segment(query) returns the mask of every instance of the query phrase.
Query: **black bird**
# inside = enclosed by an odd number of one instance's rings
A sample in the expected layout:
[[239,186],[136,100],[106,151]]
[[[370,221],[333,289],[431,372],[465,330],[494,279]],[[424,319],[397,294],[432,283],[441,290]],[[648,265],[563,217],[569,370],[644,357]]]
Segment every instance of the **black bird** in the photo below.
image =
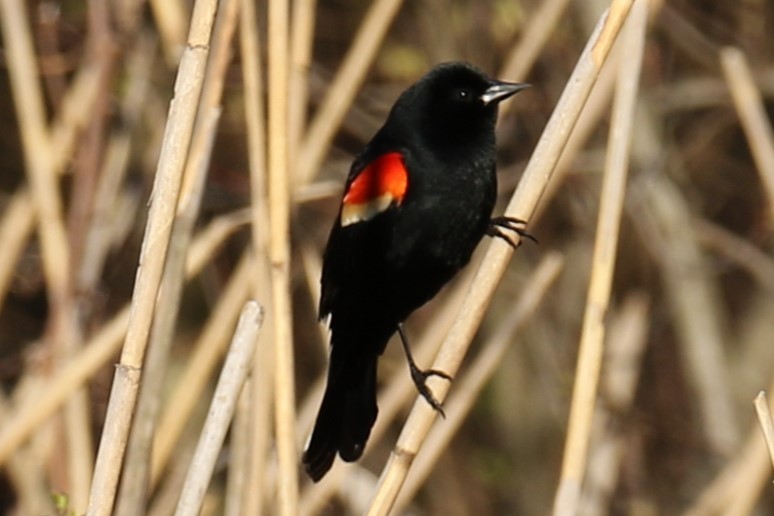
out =
[[499,237],[514,245],[505,229],[527,236],[522,220],[505,217],[490,218],[496,201],[495,130],[498,103],[528,86],[494,80],[466,63],[454,62],[439,65],[400,95],[383,126],[355,160],[348,175],[341,204],[324,253],[319,318],[328,320],[332,340],[326,390],[311,438],[303,455],[305,470],[315,482],[322,478],[331,467],[337,452],[345,462],[360,458],[376,418],[377,360],[395,331],[399,332],[418,391],[436,410],[443,411],[425,383],[427,376],[436,375],[450,379],[445,373],[433,370],[421,371],[414,363],[401,324],[415,310],[432,298],[468,261],[483,235]]

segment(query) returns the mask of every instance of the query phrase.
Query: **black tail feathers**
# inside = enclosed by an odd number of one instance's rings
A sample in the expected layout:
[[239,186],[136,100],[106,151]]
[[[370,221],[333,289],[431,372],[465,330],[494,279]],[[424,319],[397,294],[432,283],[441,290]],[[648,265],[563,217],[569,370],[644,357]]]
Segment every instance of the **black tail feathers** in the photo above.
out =
[[344,461],[351,462],[357,460],[362,454],[378,412],[376,401],[376,378],[377,356],[340,356],[335,345],[332,351],[326,389],[311,437],[302,459],[307,474],[317,483],[331,467],[337,452]]

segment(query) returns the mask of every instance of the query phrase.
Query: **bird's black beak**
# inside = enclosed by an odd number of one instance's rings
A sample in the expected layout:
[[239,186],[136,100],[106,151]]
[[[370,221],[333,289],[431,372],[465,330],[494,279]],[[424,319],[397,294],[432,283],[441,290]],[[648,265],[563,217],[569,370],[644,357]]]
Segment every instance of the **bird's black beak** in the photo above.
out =
[[491,86],[482,94],[480,98],[485,105],[492,103],[497,103],[510,97],[520,91],[529,87],[530,87],[530,84],[524,83],[513,83],[497,81],[493,81]]

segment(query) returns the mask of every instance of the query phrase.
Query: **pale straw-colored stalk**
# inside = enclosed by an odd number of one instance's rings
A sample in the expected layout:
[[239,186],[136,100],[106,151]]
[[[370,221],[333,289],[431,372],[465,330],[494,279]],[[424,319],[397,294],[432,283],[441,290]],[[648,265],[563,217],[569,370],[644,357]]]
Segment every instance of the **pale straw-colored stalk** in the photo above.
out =
[[624,38],[621,43],[627,59],[620,63],[608,145],[608,150],[602,186],[590,281],[586,302],[561,475],[554,506],[554,516],[577,514],[586,466],[594,412],[604,349],[605,319],[610,300],[628,172],[631,139],[647,23],[647,0],[637,0],[634,4]]
[[256,301],[248,301],[242,309],[237,327],[222,369],[196,450],[192,459],[175,514],[179,516],[196,516],[200,511],[209,482],[232,419],[243,386],[250,370],[257,337],[263,321],[263,310]]

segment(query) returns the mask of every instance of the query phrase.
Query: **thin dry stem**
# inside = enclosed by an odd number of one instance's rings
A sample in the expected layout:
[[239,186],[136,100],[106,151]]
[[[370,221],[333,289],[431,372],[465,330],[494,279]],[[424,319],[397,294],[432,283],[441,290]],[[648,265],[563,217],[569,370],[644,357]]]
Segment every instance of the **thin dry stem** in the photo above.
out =
[[[506,210],[507,215],[527,220],[534,210],[568,137],[631,5],[631,1],[614,1],[610,8],[610,15],[605,14],[589,40],[526,169],[522,179]],[[444,371],[453,376],[458,370],[463,357],[511,255],[513,250],[507,245],[496,242],[489,246],[482,265],[478,269],[460,313],[432,367]],[[369,511],[370,515],[387,514],[393,505],[413,458],[424,440],[435,417],[435,413],[422,399],[414,407],[380,479],[380,483]],[[448,383],[431,377],[430,387],[438,399],[443,401],[448,390]]]
[[[248,484],[248,476],[250,459],[251,407],[251,395],[252,389],[250,377],[248,378],[241,391],[234,416],[230,437],[229,464],[223,514],[225,516],[239,516],[246,513],[243,507],[244,494],[249,489],[254,489],[252,485]],[[254,371],[254,365],[250,369]]]
[[635,2],[625,36],[622,42],[626,60],[620,64],[609,139],[607,159],[602,186],[590,281],[587,295],[570,413],[560,482],[555,501],[554,515],[577,514],[585,469],[604,349],[605,317],[610,299],[628,171],[630,145],[647,24],[647,0]]
[[116,489],[139,387],[140,372],[147,344],[168,247],[186,159],[192,135],[197,105],[202,87],[217,2],[212,0],[198,0],[195,4],[187,48],[183,55],[175,86],[175,95],[171,103],[168,121],[154,182],[152,201],[138,267],[127,334],[112,389],[96,463],[88,512],[90,516],[111,514]]
[[20,189],[13,196],[7,204],[0,226],[0,312],[13,277],[16,265],[34,225],[35,213],[29,193],[26,189]]
[[765,392],[763,390],[755,397],[754,404],[758,418],[772,463],[774,466],[774,425]]
[[292,310],[290,292],[290,256],[289,227],[290,206],[289,199],[288,124],[288,4],[288,0],[274,0],[268,5],[268,104],[269,215],[270,219],[269,246],[274,334],[275,376],[275,432],[278,462],[278,513],[287,516],[296,515],[298,503],[298,455],[294,432],[295,420],[295,399],[292,324]]
[[598,406],[594,421],[596,438],[591,442],[584,492],[578,512],[585,516],[603,515],[609,512],[610,501],[618,483],[626,444],[626,436],[621,424],[617,424],[621,414],[628,412],[634,400],[647,338],[648,324],[648,301],[644,294],[636,293],[628,296],[619,310],[611,317],[610,330],[606,339],[607,350],[600,387],[600,395],[606,401]]
[[733,100],[749,143],[768,201],[770,217],[774,220],[774,131],[767,116],[766,111],[760,92],[755,84],[752,73],[742,52],[734,48],[725,48],[721,53],[721,62],[725,76],[730,88]]
[[[266,300],[268,313],[272,313],[268,257],[268,224],[265,113],[263,102],[260,40],[255,4],[252,0],[241,0],[240,44],[242,59],[242,72],[245,90],[245,117],[251,193],[251,230],[253,259],[252,294],[255,299]],[[271,416],[274,378],[273,373],[274,349],[270,340],[274,334],[273,316],[269,318],[253,361],[253,373],[250,391],[250,426],[251,430],[248,459],[247,483],[252,488],[244,492],[242,503],[244,514],[260,515],[267,506],[267,460],[272,422]]]
[[216,460],[222,446],[237,404],[237,401],[250,369],[256,341],[263,319],[263,309],[254,301],[248,301],[241,312],[237,328],[230,346],[196,450],[191,463],[176,512],[176,516],[193,516],[199,514],[205,493],[214,469]]
[[[289,104],[289,149],[299,149],[305,126],[308,97],[308,74],[311,63],[314,38],[315,12],[316,0],[298,0],[293,3],[290,40],[289,97],[294,100]],[[294,163],[291,168],[295,167]]]

